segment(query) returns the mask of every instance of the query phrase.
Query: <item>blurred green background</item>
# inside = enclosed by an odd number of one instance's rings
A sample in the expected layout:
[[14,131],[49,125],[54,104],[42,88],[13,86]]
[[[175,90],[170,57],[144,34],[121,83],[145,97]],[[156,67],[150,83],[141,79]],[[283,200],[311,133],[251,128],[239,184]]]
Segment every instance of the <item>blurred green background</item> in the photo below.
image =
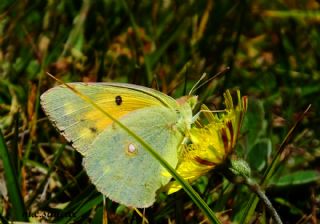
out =
[[[228,0],[172,1],[114,1],[110,0],[56,1],[50,0],[16,1],[2,0],[0,4],[0,127],[4,137],[1,145],[0,178],[0,217],[2,222],[9,220],[31,221],[100,223],[106,213],[109,223],[141,223],[142,219],[135,211],[107,200],[104,206],[101,196],[90,183],[81,164],[81,156],[67,144],[46,118],[39,105],[39,95],[54,85],[55,81],[44,73],[49,72],[63,81],[122,82],[132,83],[156,88],[174,97],[185,95],[205,72],[210,77],[230,67],[223,76],[210,82],[196,92],[202,102],[213,108],[223,109],[222,94],[226,89],[240,89],[242,94],[249,96],[249,109],[238,149],[238,155],[248,161],[253,171],[254,178],[259,182],[273,159],[281,143],[301,113],[312,103],[311,108],[290,137],[280,156],[278,168],[265,186],[266,192],[285,223],[319,223],[320,118],[320,2],[315,0],[237,1]],[[211,172],[194,184],[195,188],[224,223],[270,223],[270,216],[261,203],[254,202],[252,194],[246,187],[232,184],[215,172]],[[168,196],[160,194],[158,201],[153,207],[146,209],[145,214],[150,223],[200,223],[205,217],[182,190],[176,194]],[[73,217],[23,217],[25,211],[39,214],[47,211],[51,214],[72,213]]]

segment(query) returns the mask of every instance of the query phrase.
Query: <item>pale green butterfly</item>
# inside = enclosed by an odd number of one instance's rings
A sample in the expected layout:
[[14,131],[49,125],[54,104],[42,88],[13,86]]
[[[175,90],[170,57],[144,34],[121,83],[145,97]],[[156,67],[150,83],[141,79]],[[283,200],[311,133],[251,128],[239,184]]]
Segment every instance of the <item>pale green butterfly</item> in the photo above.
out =
[[[82,99],[65,86],[61,85],[50,89],[41,96],[41,105],[49,118],[66,138],[84,157],[84,167],[90,179],[97,189],[112,200],[127,206],[142,208],[151,206],[155,201],[156,191],[169,182],[170,176],[164,174],[164,168],[131,136],[124,130],[113,122],[104,114]],[[192,123],[192,108],[197,99],[193,96],[181,103],[158,91],[149,88],[131,84],[111,83],[69,83],[70,86],[89,98],[105,111],[120,121],[146,142],[150,144],[172,167],[176,167],[179,148],[181,147],[184,138]]]

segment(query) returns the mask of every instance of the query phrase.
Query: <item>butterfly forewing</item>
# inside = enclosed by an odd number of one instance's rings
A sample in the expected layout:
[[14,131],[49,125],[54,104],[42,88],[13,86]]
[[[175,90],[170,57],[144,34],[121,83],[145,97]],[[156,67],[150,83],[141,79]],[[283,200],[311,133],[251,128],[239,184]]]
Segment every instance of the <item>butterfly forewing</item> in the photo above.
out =
[[[80,153],[85,154],[95,137],[113,122],[105,115],[64,86],[57,86],[44,93],[41,97],[41,104],[49,118],[66,138]],[[109,83],[70,83],[71,86],[83,94],[89,97],[104,110],[117,119],[122,117],[135,110],[151,106],[155,106],[172,108],[176,108],[177,104],[174,99],[160,92],[148,88],[129,84]]]

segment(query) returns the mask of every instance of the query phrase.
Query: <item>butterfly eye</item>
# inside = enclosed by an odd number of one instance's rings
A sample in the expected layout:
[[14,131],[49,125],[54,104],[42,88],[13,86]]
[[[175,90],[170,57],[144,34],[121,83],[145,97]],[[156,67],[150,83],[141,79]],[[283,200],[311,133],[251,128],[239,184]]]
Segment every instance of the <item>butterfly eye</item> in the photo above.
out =
[[115,102],[119,107],[122,103],[122,97],[118,95],[118,96],[115,97]]

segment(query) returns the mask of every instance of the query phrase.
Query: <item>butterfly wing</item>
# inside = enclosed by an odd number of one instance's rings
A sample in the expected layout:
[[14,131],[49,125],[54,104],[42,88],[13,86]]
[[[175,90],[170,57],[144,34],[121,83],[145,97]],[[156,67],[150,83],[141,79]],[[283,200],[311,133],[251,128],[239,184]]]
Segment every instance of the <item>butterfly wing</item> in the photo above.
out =
[[[129,134],[110,120],[102,113],[64,86],[58,86],[48,91],[41,96],[41,103],[46,113],[62,133],[84,157],[84,165],[89,177],[98,190],[113,200],[128,206],[141,207],[149,207],[155,200],[156,191],[168,182],[170,177],[163,175],[163,167]],[[187,103],[181,106],[172,98],[160,92],[144,87],[129,84],[99,83],[71,83],[70,85],[83,94],[89,97],[104,110],[120,121],[136,134],[153,147],[171,166],[175,167],[177,163],[177,151],[183,139],[182,133],[191,122],[187,121],[187,125],[182,124],[184,119],[191,120],[192,113],[191,108]]]
[[[154,159],[134,138],[121,128],[115,124],[106,128],[93,142],[91,146],[90,153],[84,157],[84,165],[88,175],[99,191],[114,201],[133,207],[147,207],[152,205],[155,200],[156,191],[162,186],[169,182],[170,177],[163,175],[164,169],[159,162]],[[174,110],[165,107],[153,106],[134,111],[121,119],[121,122],[131,129],[137,135],[152,146],[171,166],[175,167],[177,163],[177,150],[181,144],[183,137],[181,133],[176,130],[177,114]]]
[[[44,110],[50,119],[65,137],[81,154],[85,155],[94,139],[107,127],[113,122],[104,115],[104,114],[97,110],[91,105],[79,97],[69,89],[62,85],[53,88],[44,93],[41,97],[41,104]],[[131,84],[111,83],[70,83],[71,86],[83,94],[89,97],[104,110],[113,116],[118,119],[135,110],[152,106],[156,106],[174,109],[177,108],[177,102],[172,98],[158,91],[152,89]]]

